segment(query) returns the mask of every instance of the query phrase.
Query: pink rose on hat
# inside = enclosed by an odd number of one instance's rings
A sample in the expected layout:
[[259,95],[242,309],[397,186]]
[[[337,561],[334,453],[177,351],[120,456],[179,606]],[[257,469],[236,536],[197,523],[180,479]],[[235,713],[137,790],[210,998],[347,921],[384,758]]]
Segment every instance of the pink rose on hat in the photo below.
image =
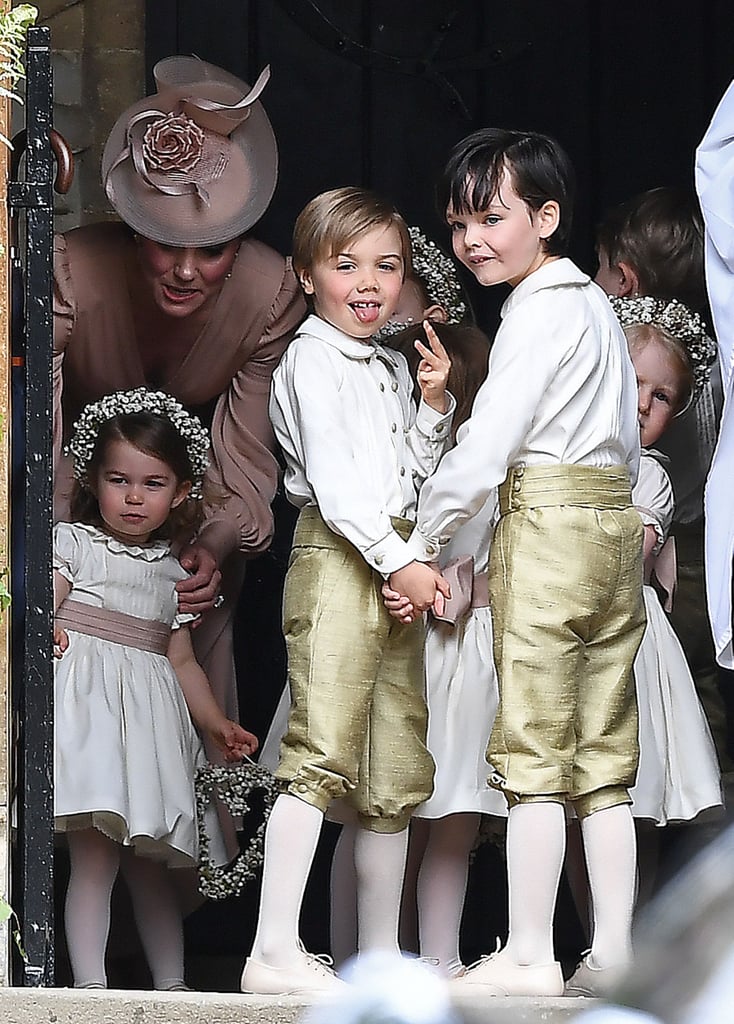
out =
[[169,113],[152,123],[145,132],[142,142],[142,152],[147,168],[165,173],[173,171],[186,172],[195,167],[201,158],[204,142],[204,132],[194,121],[185,114]]

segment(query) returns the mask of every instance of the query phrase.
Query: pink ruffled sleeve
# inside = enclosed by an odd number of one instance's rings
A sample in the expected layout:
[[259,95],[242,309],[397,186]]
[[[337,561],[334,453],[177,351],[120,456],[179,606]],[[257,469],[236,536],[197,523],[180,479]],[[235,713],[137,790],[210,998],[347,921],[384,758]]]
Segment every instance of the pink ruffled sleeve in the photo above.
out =
[[218,400],[212,424],[212,463],[208,476],[219,490],[228,495],[222,507],[207,510],[207,519],[198,538],[218,558],[219,565],[236,548],[247,554],[257,554],[267,549],[273,536],[273,518],[271,508],[277,485],[279,468],[273,453],[275,442],[268,414],[268,401],[272,374],[296,328],[305,315],[305,303],[290,261],[286,261],[281,285],[270,311],[259,341],[248,360],[236,373],[227,390]]

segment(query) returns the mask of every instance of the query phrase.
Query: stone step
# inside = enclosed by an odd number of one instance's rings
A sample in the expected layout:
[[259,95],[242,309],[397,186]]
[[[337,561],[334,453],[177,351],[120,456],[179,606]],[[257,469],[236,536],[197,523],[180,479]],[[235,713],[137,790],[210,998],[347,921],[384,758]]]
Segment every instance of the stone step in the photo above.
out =
[[[206,992],[170,993],[139,991],[7,988],[0,990],[0,1020],[5,1024],[295,1024],[302,1019],[307,1004],[300,996],[272,998]],[[464,992],[454,1003],[465,1024],[560,1024],[571,1020],[582,1010],[595,1004],[595,1000],[572,998],[489,997]]]

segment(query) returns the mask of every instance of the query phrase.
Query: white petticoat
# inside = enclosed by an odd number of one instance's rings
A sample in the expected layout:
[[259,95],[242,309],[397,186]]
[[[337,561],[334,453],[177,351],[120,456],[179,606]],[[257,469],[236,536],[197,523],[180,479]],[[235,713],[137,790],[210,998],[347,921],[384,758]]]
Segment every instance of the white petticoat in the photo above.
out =
[[653,588],[644,586],[647,625],[634,667],[639,713],[640,761],[636,783],[630,792],[633,799],[632,812],[635,817],[650,819],[660,825],[672,822],[692,820],[704,810],[719,807],[722,803],[719,766],[711,733],[681,646]]
[[489,608],[476,608],[454,626],[429,618],[425,647],[426,693],[429,715],[427,745],[436,763],[433,795],[416,809],[415,816],[434,819],[455,813],[470,812],[507,816],[506,800],[499,791],[488,786],[487,780],[490,770],[485,759],[486,751],[499,700],[497,679],[493,661],[491,612]]

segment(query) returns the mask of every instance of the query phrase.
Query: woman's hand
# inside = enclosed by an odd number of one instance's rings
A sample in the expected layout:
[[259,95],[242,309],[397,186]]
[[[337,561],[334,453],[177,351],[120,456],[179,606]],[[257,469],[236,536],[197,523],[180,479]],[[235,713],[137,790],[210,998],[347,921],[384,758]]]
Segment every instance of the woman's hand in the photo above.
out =
[[447,412],[446,387],[451,366],[451,361],[436,332],[428,320],[424,320],[423,325],[430,347],[425,346],[418,338],[414,343],[416,349],[422,358],[418,366],[417,377],[423,400],[430,407],[440,414]]
[[[187,578],[178,582],[176,586],[179,604],[179,613],[200,615],[214,607],[217,599],[222,578],[217,561],[213,554],[201,544],[195,543],[184,548],[179,557],[182,567],[192,574]],[[192,623],[193,629],[199,623]]]
[[381,590],[384,604],[390,615],[402,623],[407,625],[413,622],[415,618],[415,610],[409,599],[391,588],[386,581]]

